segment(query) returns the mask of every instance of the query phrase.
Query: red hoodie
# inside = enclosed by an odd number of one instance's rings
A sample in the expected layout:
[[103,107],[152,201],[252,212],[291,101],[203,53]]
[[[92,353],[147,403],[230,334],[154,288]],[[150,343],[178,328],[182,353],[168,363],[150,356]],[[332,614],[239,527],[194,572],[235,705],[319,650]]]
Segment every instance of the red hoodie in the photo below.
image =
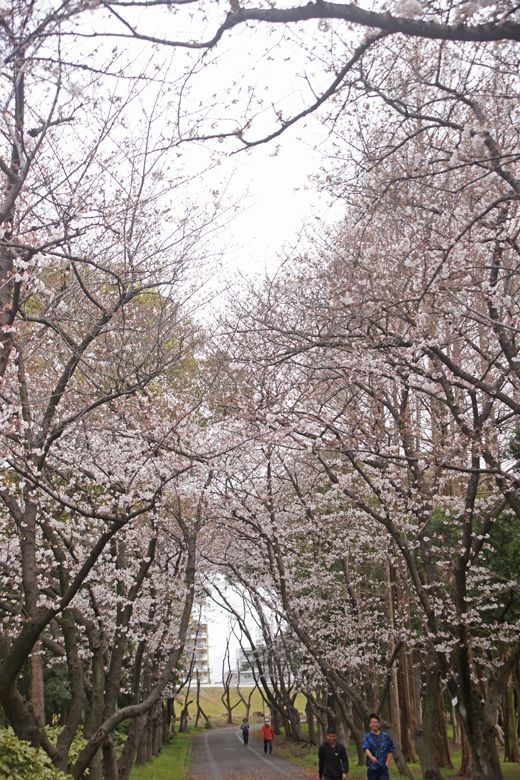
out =
[[273,727],[269,724],[264,724],[261,729],[261,733],[263,737],[264,740],[273,740],[274,736]]

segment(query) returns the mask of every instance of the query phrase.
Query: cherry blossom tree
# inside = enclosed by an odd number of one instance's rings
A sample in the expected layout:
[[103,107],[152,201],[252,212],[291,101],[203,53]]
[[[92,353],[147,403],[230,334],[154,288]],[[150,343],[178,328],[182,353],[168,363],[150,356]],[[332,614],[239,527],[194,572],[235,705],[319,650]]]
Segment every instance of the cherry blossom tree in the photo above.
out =
[[[516,9],[505,3],[460,3],[448,10],[441,4],[401,0],[390,5],[380,3],[369,10],[349,4],[319,1],[282,7],[269,3],[232,2],[225,13],[205,2],[147,2],[138,5],[145,13],[135,14],[135,3],[113,2],[105,6],[110,25],[109,38],[131,45],[138,40],[170,51],[198,54],[202,58],[194,60],[181,100],[182,112],[178,126],[179,140],[188,141],[231,139],[237,149],[249,149],[278,138],[291,128],[308,120],[337,97],[341,114],[348,101],[345,96],[358,81],[359,65],[378,61],[387,41],[398,46],[407,39],[427,44],[431,40],[450,46],[479,43],[491,51],[491,44],[505,49],[519,40],[519,27]],[[232,61],[247,56],[269,64],[254,81]],[[295,84],[290,96],[278,87],[282,79]],[[223,90],[206,84],[213,71],[215,84],[222,82]],[[277,35],[274,48],[267,40],[270,34]],[[106,25],[98,24],[98,34],[106,34]],[[232,100],[225,97],[232,87]],[[244,48],[242,40],[245,36],[248,42]]]
[[[74,162],[53,173],[48,166],[51,159],[55,160],[57,152],[56,141],[58,137],[74,146],[75,126],[85,122],[84,106],[87,94],[98,87],[102,71],[114,65],[114,57],[105,60],[96,77],[93,72],[89,77],[74,75],[73,64],[62,55],[62,25],[82,11],[87,11],[90,4],[66,2],[59,11],[40,4],[13,2],[6,5],[2,14],[1,33],[3,57],[0,86],[2,97],[2,130],[0,166],[3,182],[2,200],[0,206],[1,240],[0,265],[0,325],[1,331],[0,376],[4,374],[15,340],[16,324],[25,276],[38,270],[40,250],[57,246],[57,232],[63,241],[76,234],[79,227],[76,217],[81,208],[81,197],[71,199],[67,206],[65,223],[61,225],[55,210],[50,209],[49,184],[55,186],[60,183],[62,191],[69,176],[77,182],[81,180],[80,168],[86,174],[90,167],[76,156]],[[84,140],[75,150],[85,148]],[[54,207],[60,202],[56,192]],[[75,187],[71,180],[69,196]]]
[[[518,656],[518,643],[511,640],[517,630],[517,615],[501,610],[501,599],[518,586],[513,581],[496,577],[485,561],[489,531],[501,518],[515,485],[513,472],[498,459],[512,429],[509,415],[497,426],[496,404],[438,372],[438,365],[425,357],[401,363],[397,356],[411,348],[425,350],[426,336],[396,347],[396,328],[390,315],[382,332],[380,307],[388,299],[391,272],[372,314],[370,300],[357,310],[348,300],[348,337],[339,332],[341,309],[331,312],[331,302],[337,300],[338,271],[325,278],[322,255],[318,265],[301,263],[282,280],[268,285],[263,307],[255,309],[250,323],[240,310],[245,366],[258,354],[248,374],[248,384],[256,383],[257,392],[243,398],[244,413],[250,415],[259,443],[254,460],[250,447],[236,468],[225,470],[229,517],[235,519],[238,549],[227,540],[222,556],[233,577],[280,612],[331,682],[348,695],[362,719],[363,699],[351,684],[355,650],[345,660],[350,685],[338,678],[339,658],[360,627],[356,609],[366,618],[365,595],[351,601],[348,579],[338,592],[334,586],[335,568],[343,558],[356,589],[356,578],[339,549],[321,561],[316,552],[328,543],[326,521],[330,512],[330,530],[343,550],[352,546],[354,561],[368,560],[383,573],[389,559],[395,569],[407,568],[406,597],[396,610],[380,599],[375,647],[387,649],[391,669],[404,641],[422,653],[425,670],[432,657],[461,714],[473,752],[474,777],[498,776],[494,729],[498,695]],[[336,591],[342,618],[327,637],[329,603]],[[428,344],[436,332],[447,333],[441,307],[428,320]],[[366,663],[375,630],[373,620],[357,650]],[[420,638],[413,635],[409,617],[410,606],[421,624]],[[437,715],[424,709],[423,727],[434,731]],[[434,676],[427,693],[433,702],[439,696],[439,678]],[[472,353],[460,349],[459,360],[469,367]],[[434,771],[435,756],[422,756],[429,772]],[[324,594],[313,619],[313,601],[322,588]],[[302,477],[314,464],[314,485]],[[304,540],[314,540],[306,564]],[[499,463],[500,469],[490,470],[486,463]],[[431,389],[441,379],[442,393]],[[378,678],[385,679],[383,658]],[[357,338],[367,354],[362,360]],[[377,288],[375,279],[370,286],[372,296]],[[479,686],[485,680],[485,700]],[[353,610],[344,615],[348,602]],[[375,617],[372,602],[368,614]],[[302,568],[308,577],[301,582]],[[479,457],[474,455],[477,440]]]
[[[156,117],[153,107],[141,106],[142,133],[125,139],[121,128],[126,110],[135,114],[140,95],[131,87],[129,94],[77,111],[89,123],[88,130],[75,133],[77,155],[74,162],[65,149],[71,138],[55,137],[33,163],[17,201],[16,214],[19,256],[16,274],[16,346],[4,369],[2,389],[2,538],[8,542],[2,562],[2,662],[0,672],[0,698],[7,717],[18,735],[44,747],[58,766],[65,767],[74,733],[82,725],[89,740],[73,772],[79,778],[103,746],[104,777],[117,776],[111,732],[125,717],[141,718],[132,738],[138,740],[147,711],[156,705],[172,676],[182,649],[193,593],[196,532],[181,517],[169,554],[154,554],[167,505],[200,456],[181,440],[194,442],[201,423],[194,422],[206,390],[197,377],[195,353],[200,347],[200,333],[193,321],[194,297],[201,283],[204,234],[214,228],[215,206],[193,209],[188,201],[181,211],[172,195],[179,182],[152,143]],[[67,662],[71,701],[65,726],[54,746],[43,730],[40,646]],[[147,587],[160,589],[174,576],[180,585],[178,601],[159,599],[162,639],[130,643],[134,605]],[[136,652],[134,703],[121,709],[119,700],[129,651]],[[31,669],[31,702],[18,689],[18,676],[28,663]],[[127,751],[121,776],[129,776],[136,745]],[[147,586],[156,565],[163,571],[161,584]],[[153,617],[145,607],[138,618],[142,624]],[[140,676],[153,665],[153,674],[144,685]],[[84,699],[87,679],[92,700]]]
[[[323,1],[287,8],[233,4],[226,16],[205,2],[136,3],[63,3],[59,10],[16,2],[2,15],[3,194],[0,247],[2,571],[0,701],[17,734],[45,747],[58,766],[66,767],[73,735],[82,725],[87,742],[73,770],[74,776],[127,777],[139,746],[155,742],[163,692],[174,685],[199,565],[206,577],[222,571],[247,592],[269,651],[269,684],[256,657],[265,696],[295,735],[293,681],[306,692],[317,716],[334,719],[358,744],[368,710],[383,709],[407,758],[419,752],[424,772],[438,778],[442,746],[429,750],[430,734],[445,732],[444,702],[451,700],[462,725],[475,780],[501,777],[494,727],[503,690],[519,662],[517,579],[498,565],[498,544],[518,518],[518,473],[509,450],[518,420],[518,233],[517,10],[506,3],[441,5],[405,1],[366,9]],[[321,187],[344,206],[344,220],[243,297],[236,295],[213,355],[208,359],[189,311],[198,281],[186,279],[215,223],[216,206],[179,209],[182,173],[171,160],[189,142],[229,140],[236,151],[272,141],[313,116],[323,123],[332,151]],[[55,746],[42,729],[41,652],[66,661],[71,705]],[[256,86],[235,62],[241,29],[250,55],[270,63]],[[111,732],[126,718],[133,718],[122,758],[116,756]],[[295,70],[304,75],[290,99],[277,88]],[[158,46],[175,52],[175,70],[154,62]],[[267,60],[259,28],[280,31]],[[18,687],[20,671],[31,668],[30,703]],[[415,686],[404,684],[414,664],[419,670]],[[227,99],[212,82],[217,71]],[[173,577],[176,599],[167,598]]]
[[[266,454],[288,439],[297,463],[291,480],[295,486],[311,451],[316,464],[367,534],[398,557],[391,564],[406,571],[415,613],[421,616],[425,667],[433,660],[460,715],[471,748],[474,777],[500,777],[494,728],[499,694],[518,658],[517,615],[505,607],[518,583],[498,577],[486,559],[491,529],[505,523],[508,509],[517,514],[518,477],[506,453],[514,433],[518,376],[516,316],[518,312],[516,130],[508,120],[513,92],[506,46],[499,62],[481,48],[454,50],[385,42],[385,56],[360,70],[364,91],[346,108],[360,135],[352,137],[337,118],[334,130],[349,159],[328,174],[327,185],[347,201],[346,219],[309,256],[292,260],[237,308],[230,351],[256,390],[247,390],[242,409],[263,432]],[[273,505],[279,513],[282,491],[270,496],[268,481],[263,488],[263,523]],[[278,573],[281,593],[288,577],[285,560]],[[272,460],[267,454],[260,472],[264,481]],[[303,626],[303,616],[298,613],[293,628]],[[326,495],[324,485],[310,493]],[[315,627],[308,647],[316,645]]]

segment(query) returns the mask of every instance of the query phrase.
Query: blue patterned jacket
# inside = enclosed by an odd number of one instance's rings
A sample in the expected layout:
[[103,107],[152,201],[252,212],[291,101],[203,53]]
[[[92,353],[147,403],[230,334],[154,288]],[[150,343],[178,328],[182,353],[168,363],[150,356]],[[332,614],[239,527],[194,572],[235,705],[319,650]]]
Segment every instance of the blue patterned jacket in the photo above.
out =
[[[376,735],[371,732],[367,732],[363,737],[362,746],[363,750],[369,750],[373,756],[377,759],[379,765],[385,766],[387,760],[388,754],[393,752],[395,748],[391,737],[385,732],[381,731],[379,735]],[[374,766],[373,762],[367,757],[366,766]]]

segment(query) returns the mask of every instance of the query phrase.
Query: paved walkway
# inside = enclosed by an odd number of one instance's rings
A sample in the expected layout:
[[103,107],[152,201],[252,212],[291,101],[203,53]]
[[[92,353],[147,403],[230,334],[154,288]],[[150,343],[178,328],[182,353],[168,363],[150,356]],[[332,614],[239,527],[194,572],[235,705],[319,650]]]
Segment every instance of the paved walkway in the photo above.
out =
[[285,778],[292,780],[308,780],[317,774],[301,768],[276,755],[276,739],[272,755],[265,756],[263,752],[263,742],[251,734],[249,744],[245,746],[238,726],[209,730],[192,738],[192,762],[189,776],[189,780],[281,780]]

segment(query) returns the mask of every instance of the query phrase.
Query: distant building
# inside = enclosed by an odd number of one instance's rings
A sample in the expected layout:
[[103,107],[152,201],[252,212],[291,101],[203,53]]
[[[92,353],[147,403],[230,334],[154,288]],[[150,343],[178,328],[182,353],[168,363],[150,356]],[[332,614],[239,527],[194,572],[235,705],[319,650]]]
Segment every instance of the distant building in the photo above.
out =
[[193,679],[195,680],[197,671],[202,684],[211,684],[209,657],[208,623],[195,622],[190,624],[186,639],[184,654],[186,671],[191,667],[193,671]]
[[[242,687],[254,687],[259,678],[258,669],[253,654],[251,650],[245,651],[241,648],[237,651],[236,662],[236,669],[233,673],[232,685],[239,685]],[[267,651],[264,644],[260,644],[255,648],[261,659],[263,671],[267,681],[269,682],[269,675],[267,661]]]

